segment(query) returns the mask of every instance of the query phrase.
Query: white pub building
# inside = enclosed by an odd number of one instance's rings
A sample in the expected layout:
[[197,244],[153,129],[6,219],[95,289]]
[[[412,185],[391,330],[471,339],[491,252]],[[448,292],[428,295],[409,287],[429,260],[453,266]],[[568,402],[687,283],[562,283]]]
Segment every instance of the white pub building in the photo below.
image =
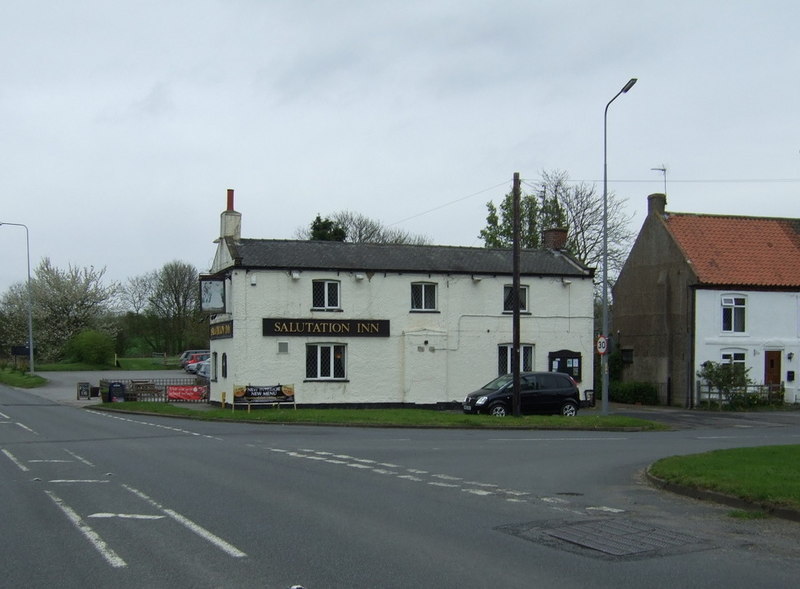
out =
[[[201,277],[202,308],[210,315],[211,378],[209,398],[212,403],[225,405],[251,398],[294,401],[298,406],[437,406],[457,401],[495,377],[511,371],[513,292],[512,250],[443,246],[399,245],[241,238],[241,214],[233,209],[233,190],[228,191],[228,207],[221,215],[221,231],[211,272]],[[545,231],[546,248],[520,251],[520,345],[521,370],[562,371],[576,378],[582,390],[590,388],[593,376],[593,272],[564,251],[565,230]]]

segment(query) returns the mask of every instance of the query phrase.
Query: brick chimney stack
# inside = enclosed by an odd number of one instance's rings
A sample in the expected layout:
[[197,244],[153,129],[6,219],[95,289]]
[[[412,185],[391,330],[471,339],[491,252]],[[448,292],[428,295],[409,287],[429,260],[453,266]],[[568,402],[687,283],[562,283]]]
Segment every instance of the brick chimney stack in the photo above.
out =
[[658,214],[659,216],[663,216],[665,214],[666,198],[666,194],[660,193],[653,193],[648,196],[648,215]]
[[221,221],[220,238],[232,238],[238,241],[241,237],[241,213],[234,210],[234,189],[227,189],[227,208],[221,215]]
[[555,250],[562,250],[566,248],[568,232],[567,228],[561,227],[555,228],[545,229],[542,236],[543,242],[543,246],[548,249]]

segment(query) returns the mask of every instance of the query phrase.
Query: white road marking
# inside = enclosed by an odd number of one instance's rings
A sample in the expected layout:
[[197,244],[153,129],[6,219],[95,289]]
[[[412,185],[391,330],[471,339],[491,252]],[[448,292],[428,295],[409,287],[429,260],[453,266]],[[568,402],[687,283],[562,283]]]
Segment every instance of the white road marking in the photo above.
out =
[[73,462],[71,460],[59,459],[35,459],[27,461],[30,463],[69,463]]
[[15,422],[17,423],[15,424],[23,429],[28,431],[34,434],[35,435],[39,435],[38,433],[29,427],[19,422]]
[[23,464],[9,451],[5,449],[2,449],[2,453],[5,455],[21,470],[26,472],[30,469]]
[[95,479],[54,479],[47,482],[51,483],[55,483],[59,484],[66,483],[68,484],[73,483],[86,483],[90,484],[105,483],[109,483],[109,480]]
[[112,567],[117,568],[127,567],[127,563],[120,557],[107,544],[91,527],[87,525],[77,513],[64,503],[62,499],[57,496],[52,492],[46,490],[45,492],[67,517]]
[[[331,464],[342,465],[350,468],[370,470],[376,474],[393,475],[400,479],[443,488],[456,489],[469,494],[481,497],[497,497],[513,503],[534,503],[538,501],[546,505],[552,510],[586,515],[586,511],[593,512],[624,513],[625,510],[605,506],[581,507],[570,508],[570,501],[560,497],[535,497],[529,492],[502,488],[496,484],[477,481],[466,481],[459,477],[410,468],[403,469],[398,465],[376,462],[372,460],[358,458],[343,454],[336,454],[305,448],[300,452],[268,447],[270,451],[282,453],[290,457],[324,461]],[[402,469],[406,474],[401,474],[396,471],[367,466],[363,463]],[[341,459],[339,460],[324,457],[333,456]]]
[[0,413],[0,417],[4,418],[5,419],[12,419],[9,416],[1,412]]
[[237,558],[245,557],[248,555],[231,544],[215,535],[201,526],[195,523],[184,516],[170,509],[166,508],[142,492],[123,483],[122,487],[145,501],[194,533],[205,540],[209,542],[230,556]]
[[161,515],[131,514],[100,513],[95,513],[88,516],[90,518],[101,518],[105,519],[112,518],[128,519],[145,520],[152,520],[163,519],[167,516]]
[[611,513],[624,513],[626,510],[602,506],[598,506],[596,507],[587,507],[586,510],[589,511],[597,511]]
[[491,438],[487,441],[498,442],[512,442],[516,441],[521,442],[528,442],[573,441],[577,442],[594,441],[618,441],[631,439],[628,437],[585,437],[565,438],[562,437],[558,438]]
[[96,466],[95,465],[86,459],[73,452],[68,449],[64,448],[65,452],[66,452],[72,456],[77,460],[88,466],[92,467]]

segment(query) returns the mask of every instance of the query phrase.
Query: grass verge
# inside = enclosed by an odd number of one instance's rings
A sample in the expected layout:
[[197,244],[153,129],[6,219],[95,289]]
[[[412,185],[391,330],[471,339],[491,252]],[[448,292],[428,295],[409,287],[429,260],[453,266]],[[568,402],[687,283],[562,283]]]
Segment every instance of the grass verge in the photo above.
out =
[[695,455],[670,457],[658,461],[651,466],[650,473],[656,477],[680,485],[722,493],[753,502],[800,510],[800,445],[789,445],[719,450]]
[[31,375],[22,371],[7,367],[0,369],[0,383],[21,388],[33,388],[41,386],[47,382],[45,378],[37,375]]
[[538,429],[615,430],[637,430],[648,431],[669,429],[665,425],[645,420],[620,416],[579,416],[570,418],[559,416],[531,416],[499,418],[485,415],[467,415],[462,413],[419,409],[310,409],[268,408],[248,411],[241,409],[193,409],[187,406],[166,403],[136,402],[125,402],[102,405],[117,410],[153,413],[209,420],[242,421],[270,423],[396,427]]

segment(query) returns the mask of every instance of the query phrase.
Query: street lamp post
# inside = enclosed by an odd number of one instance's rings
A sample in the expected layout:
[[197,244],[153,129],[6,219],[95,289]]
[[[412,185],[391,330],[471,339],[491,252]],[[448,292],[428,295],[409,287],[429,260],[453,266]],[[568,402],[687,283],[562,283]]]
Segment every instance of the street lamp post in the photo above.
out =
[[[637,78],[631,78],[624,86],[606,105],[604,112],[604,165],[603,188],[603,261],[602,284],[602,335],[608,339],[609,325],[608,284],[608,203],[607,176],[607,117],[609,107],[620,95],[629,91],[637,81]],[[608,367],[608,347],[605,353],[601,355],[602,398],[602,415],[608,415],[609,378]]]
[[34,375],[34,348],[32,322],[32,287],[31,278],[30,251],[29,230],[26,224],[6,222],[0,222],[0,225],[5,225],[23,227],[26,233],[27,272],[27,286],[28,308],[28,338],[29,360],[29,374]]

